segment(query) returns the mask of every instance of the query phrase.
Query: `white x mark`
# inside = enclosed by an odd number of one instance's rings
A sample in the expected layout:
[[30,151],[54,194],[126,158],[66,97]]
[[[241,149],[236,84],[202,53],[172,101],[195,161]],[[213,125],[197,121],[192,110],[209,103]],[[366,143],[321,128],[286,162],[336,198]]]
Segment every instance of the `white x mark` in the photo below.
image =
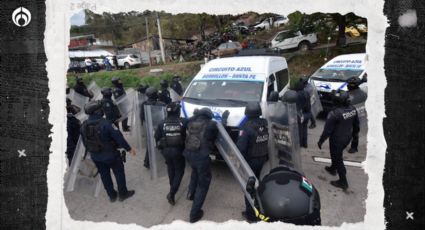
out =
[[406,220],[409,219],[414,220],[414,216],[413,218],[414,212],[407,212],[406,210],[406,216],[407,214],[406,219]]
[[19,156],[19,158],[23,156],[24,157],[26,157],[25,150],[25,149],[21,150],[18,150]]

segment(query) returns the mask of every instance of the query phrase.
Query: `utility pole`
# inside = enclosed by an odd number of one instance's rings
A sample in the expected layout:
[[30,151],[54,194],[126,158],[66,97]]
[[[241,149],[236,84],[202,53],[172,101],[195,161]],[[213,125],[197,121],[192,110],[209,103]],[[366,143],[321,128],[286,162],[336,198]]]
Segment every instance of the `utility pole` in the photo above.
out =
[[157,12],[157,22],[158,28],[159,40],[161,52],[162,59],[164,64],[166,63],[165,56],[164,47],[162,38],[162,34],[160,24],[159,14]]
[[146,32],[146,39],[147,43],[146,47],[148,54],[149,62],[149,66],[152,66],[151,61],[150,51],[150,47],[148,46],[150,46],[149,41],[150,41],[149,36],[149,31],[148,20],[147,16],[145,16],[145,20]]

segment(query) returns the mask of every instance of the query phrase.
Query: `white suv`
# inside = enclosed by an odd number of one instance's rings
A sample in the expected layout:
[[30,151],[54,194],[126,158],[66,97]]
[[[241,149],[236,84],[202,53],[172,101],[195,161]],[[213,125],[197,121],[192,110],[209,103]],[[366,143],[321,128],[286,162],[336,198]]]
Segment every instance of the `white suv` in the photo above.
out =
[[271,48],[275,48],[283,50],[288,49],[298,48],[301,51],[306,51],[312,47],[312,45],[316,44],[317,42],[317,37],[316,33],[312,33],[304,35],[299,31],[284,30],[279,32],[275,35],[271,41]]
[[128,69],[132,67],[139,67],[141,64],[141,59],[137,55],[131,54],[125,54],[121,55],[117,55],[117,58],[118,68],[123,68]]

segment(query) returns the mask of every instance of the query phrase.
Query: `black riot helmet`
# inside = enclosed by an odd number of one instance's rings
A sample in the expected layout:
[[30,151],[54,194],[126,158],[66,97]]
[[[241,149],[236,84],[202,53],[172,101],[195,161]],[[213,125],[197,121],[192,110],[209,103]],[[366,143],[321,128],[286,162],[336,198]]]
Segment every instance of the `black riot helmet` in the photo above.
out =
[[173,102],[171,103],[166,106],[166,110],[169,116],[170,115],[180,116],[180,112],[181,106],[179,102]]
[[283,96],[282,99],[283,102],[292,103],[296,103],[297,99],[298,95],[297,97],[297,92],[293,90],[287,90]]
[[164,88],[168,88],[168,81],[166,80],[161,80],[160,83],[161,87]]
[[245,115],[249,118],[253,118],[258,117],[262,115],[262,112],[260,104],[257,102],[248,102],[246,107],[245,110]]
[[361,83],[361,79],[357,77],[352,77],[347,80],[347,87],[349,91],[359,88],[359,86]]
[[138,88],[137,89],[138,92],[142,94],[145,94],[147,89],[150,87],[147,85],[139,84]]
[[145,94],[149,99],[157,99],[158,97],[158,90],[154,87],[150,87],[146,89]]
[[332,95],[333,101],[336,105],[348,105],[349,103],[349,93],[346,91],[340,90],[336,90],[338,91],[333,91],[333,97]]
[[196,115],[203,116],[201,115],[208,117],[206,118],[212,119],[214,116],[210,108],[206,107],[204,107],[200,109],[196,112]]
[[101,90],[101,94],[102,94],[104,98],[111,98],[112,96],[112,89],[108,87],[106,87]]
[[272,102],[277,102],[279,100],[279,96],[278,92],[274,91],[272,91],[269,96],[267,101]]
[[90,101],[84,106],[84,110],[86,114],[91,115],[99,114],[103,114],[102,105],[103,104],[99,101]]
[[75,79],[77,84],[84,84],[83,79],[81,76],[76,76]]
[[118,86],[122,85],[122,83],[119,77],[113,76],[115,77],[112,77],[111,81],[113,85]]
[[307,80],[305,78],[301,78],[296,82],[295,87],[295,89],[296,91],[300,91],[304,89],[307,83]]
[[72,100],[68,98],[66,98],[66,106],[71,106],[72,102]]
[[172,77],[172,81],[174,82],[178,82],[181,81],[181,77],[177,75],[176,75]]
[[302,174],[291,168],[282,166],[279,167],[272,169],[271,172],[262,179],[257,190],[262,214],[267,218],[269,222],[281,221],[298,225],[321,225],[320,208],[320,197],[318,192],[315,188]]

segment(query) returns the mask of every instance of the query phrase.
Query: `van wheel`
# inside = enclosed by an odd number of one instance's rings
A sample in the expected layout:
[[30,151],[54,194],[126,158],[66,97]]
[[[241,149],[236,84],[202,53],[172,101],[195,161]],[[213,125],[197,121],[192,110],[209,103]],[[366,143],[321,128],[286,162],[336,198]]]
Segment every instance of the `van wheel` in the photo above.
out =
[[129,69],[130,68],[130,64],[126,62],[125,64],[124,62],[124,67],[125,69]]
[[310,48],[310,43],[306,41],[302,41],[304,42],[301,42],[298,46],[299,51],[304,52],[308,51]]

